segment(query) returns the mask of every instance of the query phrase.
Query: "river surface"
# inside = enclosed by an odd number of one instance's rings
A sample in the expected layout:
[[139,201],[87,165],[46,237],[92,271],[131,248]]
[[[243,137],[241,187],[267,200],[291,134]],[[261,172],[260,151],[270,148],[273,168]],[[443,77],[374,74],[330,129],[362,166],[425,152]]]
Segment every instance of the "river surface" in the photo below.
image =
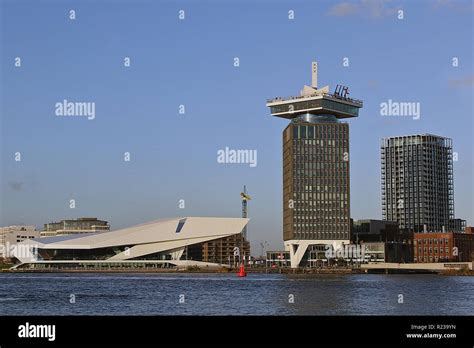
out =
[[464,277],[429,275],[316,275],[292,276],[276,274],[250,274],[245,278],[238,278],[233,274],[63,274],[20,274],[2,273],[0,277],[0,315],[474,315],[474,277]]

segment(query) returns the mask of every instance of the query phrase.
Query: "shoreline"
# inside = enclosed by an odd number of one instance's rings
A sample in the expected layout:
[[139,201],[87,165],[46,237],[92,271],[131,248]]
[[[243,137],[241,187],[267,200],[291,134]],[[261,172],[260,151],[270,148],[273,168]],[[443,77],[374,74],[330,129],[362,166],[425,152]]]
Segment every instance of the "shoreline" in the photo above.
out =
[[[474,271],[468,270],[454,270],[454,269],[439,271],[414,271],[392,270],[388,272],[380,270],[376,271],[368,271],[360,269],[296,269],[283,268],[279,269],[268,270],[262,269],[246,269],[247,274],[278,274],[301,277],[324,275],[382,274],[387,275],[400,274],[409,275],[432,274],[444,276],[474,276]],[[120,270],[116,269],[90,270],[83,269],[69,270],[54,269],[44,270],[11,270],[8,268],[2,268],[0,271],[3,273],[18,274],[47,273],[78,274],[82,273],[93,274],[104,274],[108,273],[125,274],[237,274],[239,269],[221,269],[195,270],[157,269],[124,269]]]

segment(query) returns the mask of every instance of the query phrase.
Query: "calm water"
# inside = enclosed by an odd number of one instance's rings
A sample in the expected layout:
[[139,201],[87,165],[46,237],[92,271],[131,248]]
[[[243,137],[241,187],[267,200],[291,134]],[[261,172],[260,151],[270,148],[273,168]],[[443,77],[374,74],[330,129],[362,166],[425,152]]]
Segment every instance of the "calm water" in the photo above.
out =
[[[290,278],[284,275],[251,274],[245,278],[241,279],[232,274],[0,274],[0,315],[174,315],[342,315],[346,314],[361,315],[474,315],[474,277],[457,277],[430,275],[320,275],[309,277]],[[398,294],[403,294],[404,304],[398,304]],[[294,295],[295,303],[288,303],[289,293]],[[184,295],[185,304],[179,304],[179,295]],[[75,304],[70,303],[70,294],[75,294]]]

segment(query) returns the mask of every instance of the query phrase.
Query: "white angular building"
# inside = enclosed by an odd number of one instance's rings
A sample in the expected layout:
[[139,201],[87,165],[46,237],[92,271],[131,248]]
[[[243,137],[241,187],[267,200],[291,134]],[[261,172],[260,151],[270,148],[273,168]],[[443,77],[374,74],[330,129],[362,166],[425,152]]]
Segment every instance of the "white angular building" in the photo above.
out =
[[[203,267],[220,267],[225,266],[214,263],[203,262],[199,253],[199,245],[206,242],[240,234],[250,219],[245,218],[187,217],[159,220],[115,231],[66,236],[32,239],[21,243],[22,249],[14,256],[21,262],[12,269],[46,269],[50,268],[73,269],[155,268],[172,267],[184,268],[192,266]],[[26,248],[30,253],[25,253]]]

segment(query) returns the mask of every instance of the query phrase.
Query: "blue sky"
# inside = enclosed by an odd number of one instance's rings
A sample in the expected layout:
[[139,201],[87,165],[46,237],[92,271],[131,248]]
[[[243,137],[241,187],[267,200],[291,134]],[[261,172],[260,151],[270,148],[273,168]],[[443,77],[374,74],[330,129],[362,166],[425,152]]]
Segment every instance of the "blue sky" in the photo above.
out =
[[[295,1],[203,1],[199,3],[188,1],[6,1],[1,2],[1,208],[0,225],[23,223],[38,225],[58,219],[94,216],[108,220],[114,229],[168,216],[239,216],[241,211],[239,193],[245,183],[253,199],[249,204],[250,223],[248,232],[255,254],[260,254],[259,241],[267,240],[273,250],[282,248],[282,173],[281,134],[288,121],[271,117],[265,103],[268,97],[298,95],[302,85],[310,83],[311,60],[319,61],[319,85],[348,84],[352,97],[365,100],[359,118],[350,120],[351,174],[351,214],[353,218],[381,218],[379,141],[381,137],[420,133],[431,133],[452,138],[459,159],[455,163],[455,215],[474,223],[473,184],[474,165],[472,140],[473,132],[473,14],[471,1]],[[63,100],[96,102],[96,119],[55,116],[55,104]],[[221,164],[217,162],[217,151],[225,148],[258,150],[258,165],[253,168],[246,164]],[[380,116],[380,104],[389,100],[421,103],[421,118]],[[123,67],[123,57],[131,57],[131,67]],[[22,162],[14,162],[14,152],[21,152]],[[124,152],[131,152],[131,162],[123,162]],[[70,9],[76,10],[76,20],[68,19]],[[185,10],[185,20],[178,20],[178,10]],[[15,57],[21,57],[22,67],[14,67]],[[76,209],[69,209],[69,199],[76,199]],[[185,199],[185,210],[178,207],[179,199]],[[185,115],[177,113],[180,104],[185,106]],[[290,9],[296,14],[294,20],[287,19]],[[234,67],[234,57],[240,58],[240,67]],[[343,57],[349,58],[349,67],[343,67]],[[398,10],[403,10],[404,19],[398,19]],[[453,67],[453,57],[458,58],[459,66]]]

